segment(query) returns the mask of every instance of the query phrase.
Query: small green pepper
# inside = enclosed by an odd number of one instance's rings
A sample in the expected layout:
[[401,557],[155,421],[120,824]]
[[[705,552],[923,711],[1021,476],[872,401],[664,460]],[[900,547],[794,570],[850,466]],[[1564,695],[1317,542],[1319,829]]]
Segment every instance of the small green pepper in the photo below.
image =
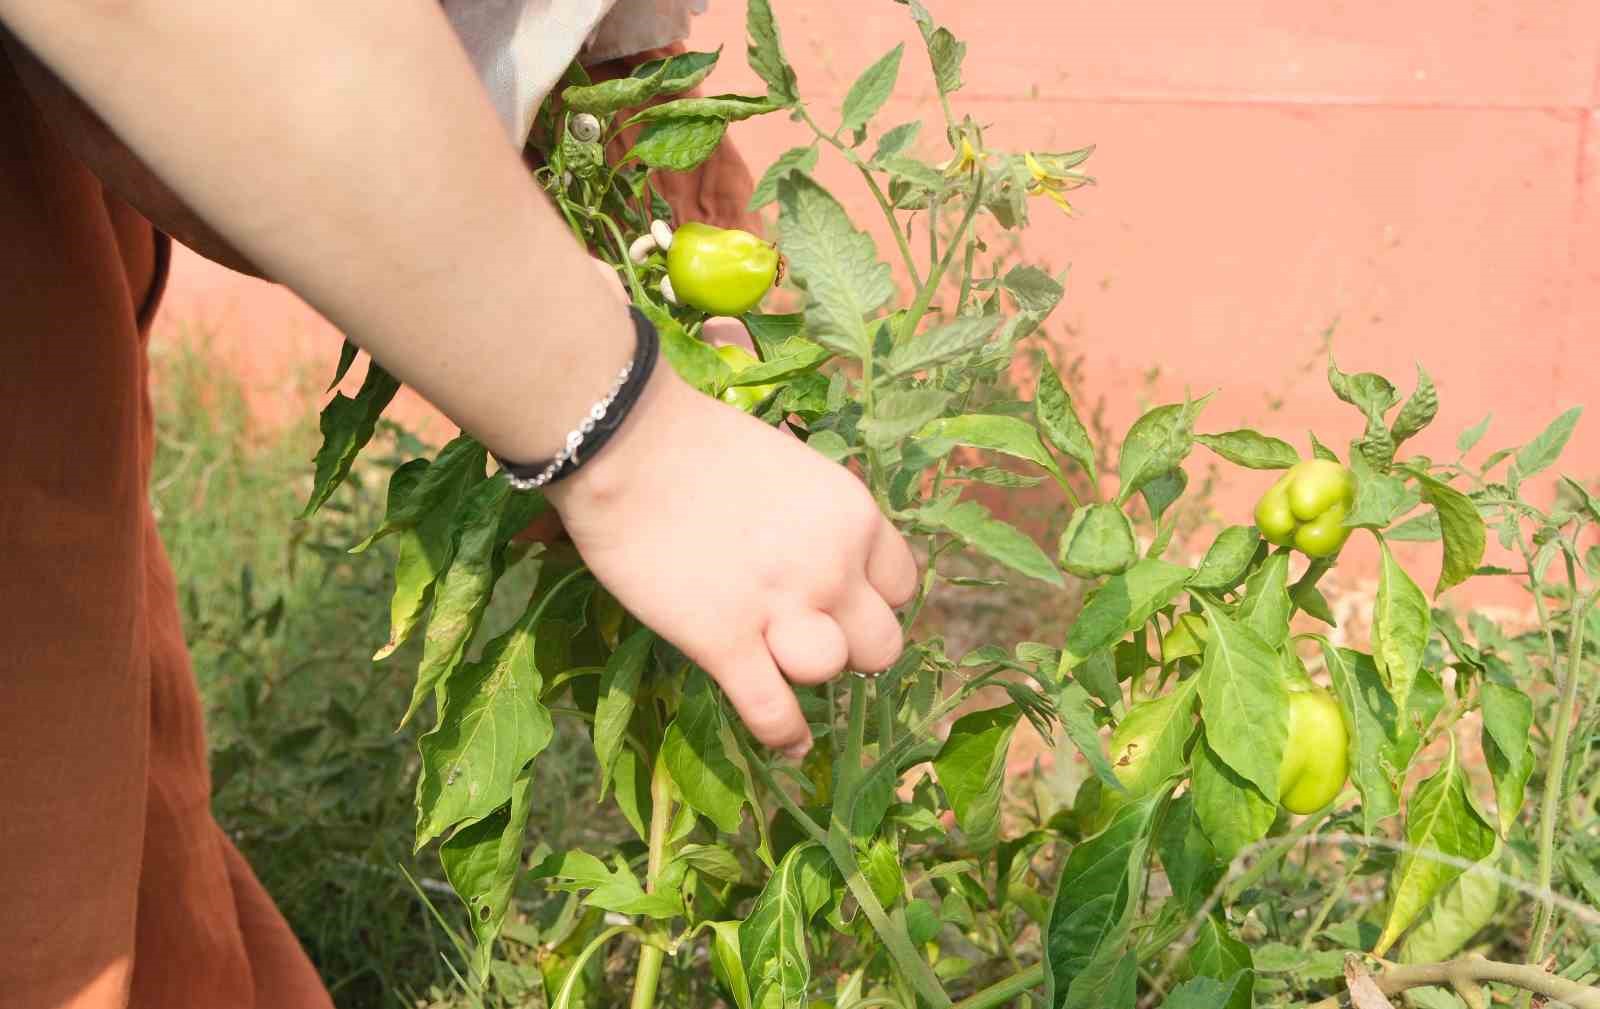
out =
[[722,229],[699,222],[687,222],[673,233],[667,255],[668,278],[677,301],[712,315],[736,317],[755,308],[777,279],[779,258],[776,247],[749,233],[738,229]]
[[1351,472],[1338,463],[1324,459],[1311,459],[1295,465],[1262,496],[1255,510],[1256,525],[1268,541],[1281,546],[1293,546],[1309,556],[1318,558],[1331,556],[1343,545],[1351,530],[1342,524],[1354,501],[1355,483]]
[[[723,401],[747,413],[751,412],[769,397],[777,388],[775,384],[750,386],[734,386],[726,388],[720,396]],[[760,363],[759,359],[738,345],[724,345],[716,348],[718,354],[731,369],[736,374]]]

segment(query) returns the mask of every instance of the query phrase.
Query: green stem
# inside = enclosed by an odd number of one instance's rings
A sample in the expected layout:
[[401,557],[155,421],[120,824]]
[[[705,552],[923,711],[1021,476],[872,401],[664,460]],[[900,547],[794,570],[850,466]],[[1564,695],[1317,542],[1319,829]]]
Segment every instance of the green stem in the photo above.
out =
[[[652,811],[649,834],[646,882],[646,892],[655,893],[667,857],[667,846],[672,817],[673,785],[664,760],[657,758],[653,772],[651,787]],[[661,945],[647,943],[642,945],[636,967],[631,1009],[654,1009],[665,952]]]
[[828,837],[826,848],[844,878],[845,883],[896,966],[929,1009],[948,1009],[953,1004],[932,969],[912,943],[906,930],[891,919],[862,875],[849,839],[837,814]]
[[961,245],[981,203],[983,190],[983,177],[979,175],[973,192],[969,200],[961,223],[944,253],[930,269],[930,275],[919,290],[916,298],[901,325],[900,333],[914,333],[929,306],[953,259],[956,249]]
[[1538,846],[1537,886],[1541,893],[1528,960],[1528,964],[1538,964],[1543,958],[1554,912],[1553,894],[1550,889],[1553,873],[1554,838],[1557,821],[1560,817],[1559,803],[1564,775],[1578,684],[1580,679],[1587,610],[1595,597],[1591,595],[1581,600],[1574,598],[1570,616],[1568,659],[1556,714],[1556,730],[1541,803]]
[[954,1004],[952,1009],[996,1009],[1044,982],[1044,964],[1037,964],[1002,980]]
[[567,1009],[572,1003],[575,987],[588,960],[606,943],[619,934],[632,934],[644,944],[646,940],[645,932],[636,925],[618,925],[605,930],[588,943],[574,960],[555,1000],[552,1004],[552,1009]]
[[1365,857],[1366,850],[1364,846],[1350,862],[1344,873],[1325,899],[1307,928],[1299,945],[1302,950],[1310,950],[1316,936],[1321,930],[1336,904],[1346,892],[1350,883]]
[[818,138],[834,147],[859,171],[889,223],[909,276],[914,287],[920,287],[922,282],[908,242],[894,214],[894,209],[871,172],[869,165],[852,149],[839,141],[836,136],[825,131],[814,120],[804,105],[796,105],[796,109],[805,123],[810,127]]

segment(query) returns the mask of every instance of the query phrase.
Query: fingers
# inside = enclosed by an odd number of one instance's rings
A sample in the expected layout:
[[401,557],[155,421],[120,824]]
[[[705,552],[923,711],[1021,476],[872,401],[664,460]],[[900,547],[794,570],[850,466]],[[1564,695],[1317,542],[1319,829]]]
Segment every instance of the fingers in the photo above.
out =
[[850,667],[863,673],[877,673],[888,669],[899,656],[903,646],[903,634],[893,612],[878,593],[862,583],[833,612],[833,619],[842,630],[847,643]]
[[741,650],[724,665],[707,670],[719,684],[742,721],[757,740],[793,759],[802,758],[811,746],[811,734],[794,693],[782,676],[763,642],[758,638],[752,646]]
[[783,673],[792,682],[808,685],[824,683],[841,673],[849,660],[849,652],[845,634],[832,617],[816,610],[801,610],[775,619],[767,629],[766,640],[772,656]]
[[887,518],[883,518],[869,554],[866,570],[868,581],[891,608],[906,605],[915,595],[918,574],[914,557],[904,538]]

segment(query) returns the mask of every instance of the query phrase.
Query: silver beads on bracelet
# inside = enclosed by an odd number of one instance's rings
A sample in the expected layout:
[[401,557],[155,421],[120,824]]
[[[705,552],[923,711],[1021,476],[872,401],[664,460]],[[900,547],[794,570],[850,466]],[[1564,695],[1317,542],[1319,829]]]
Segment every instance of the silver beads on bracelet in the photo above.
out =
[[591,407],[580,425],[567,434],[564,447],[543,470],[531,477],[524,478],[506,474],[511,488],[522,491],[534,490],[544,486],[557,476],[567,464],[576,462],[579,450],[585,438],[593,432],[597,424],[604,419],[632,372],[635,362],[631,361],[621,369],[608,393]]

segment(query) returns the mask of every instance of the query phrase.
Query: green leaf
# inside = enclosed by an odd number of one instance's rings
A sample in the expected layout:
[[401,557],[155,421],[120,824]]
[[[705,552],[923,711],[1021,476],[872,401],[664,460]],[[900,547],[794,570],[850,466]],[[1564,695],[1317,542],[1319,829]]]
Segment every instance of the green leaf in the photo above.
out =
[[[865,317],[894,295],[895,287],[889,267],[878,259],[874,242],[868,234],[855,228],[841,205],[822,186],[806,175],[792,174],[778,182],[780,221],[785,253],[793,269],[793,278],[807,293],[806,319],[809,336],[836,351],[857,358],[865,358],[869,337]],[[766,0],[751,0],[752,6]]]
[[599,696],[595,706],[593,737],[601,781],[601,798],[604,798],[612,767],[625,743],[628,726],[634,714],[636,696],[656,636],[647,629],[641,628],[620,643],[608,659],[605,670],[600,679]]
[[[388,657],[411,637],[431,600],[438,576],[448,565],[454,546],[452,531],[456,511],[467,485],[465,479],[454,484],[454,494],[446,498],[417,525],[401,531],[393,574],[395,586],[390,605],[390,639],[372,656],[375,663]],[[407,500],[424,482],[432,465],[425,460],[412,460],[396,470],[391,479],[387,512],[390,517],[402,513]],[[480,462],[477,479],[483,479]]]
[[1385,534],[1385,539],[1392,542],[1430,542],[1442,540],[1442,528],[1439,515],[1436,511],[1430,511],[1416,516],[1388,530]]
[[875,406],[874,416],[861,422],[860,426],[866,441],[872,447],[884,449],[894,446],[912,434],[921,432],[943,412],[949,402],[950,394],[930,386],[905,389],[894,389],[879,398]]
[[1254,975],[1252,958],[1249,948],[1235,936],[1221,913],[1213,913],[1201,923],[1186,961],[1189,968],[1197,975],[1212,978],[1232,988],[1226,1001],[1217,1004],[1216,1009],[1251,1009],[1253,1002]]
[[779,349],[804,334],[805,318],[803,313],[774,314],[750,312],[740,317],[755,344],[761,351],[761,357],[768,358],[778,354]]
[[744,874],[736,856],[728,849],[714,845],[696,844],[686,844],[673,856],[673,860],[681,862],[703,875],[727,882],[740,882]]
[[819,152],[817,145],[792,148],[780,154],[766,170],[755,187],[747,207],[751,212],[756,211],[778,199],[778,183],[792,173],[797,172],[809,173],[816,167]]
[[1247,972],[1241,972],[1226,982],[1207,976],[1196,977],[1175,987],[1161,1005],[1161,1009],[1233,1009],[1241,991],[1248,997],[1253,986],[1252,975]]
[[769,358],[736,373],[728,379],[726,385],[730,388],[763,385],[787,380],[812,371],[832,356],[827,349],[804,338],[795,337],[788,340],[775,349]]
[[1318,440],[1314,432],[1308,431],[1308,434],[1314,457],[1324,459],[1335,462],[1341,462],[1337,454]]
[[776,867],[745,920],[739,926],[739,950],[751,994],[751,1005],[763,1009],[799,1009],[807,1004],[811,974],[806,942],[807,926],[816,913],[829,902],[833,890],[832,863],[825,849],[810,840],[793,846]]
[[993,518],[983,506],[973,501],[959,501],[954,492],[925,505],[912,515],[920,525],[950,533],[971,548],[1023,574],[1060,587],[1064,580],[1049,558],[1033,540],[1009,524]]
[[1132,523],[1119,507],[1103,503],[1095,503],[1076,509],[1060,540],[1059,555],[1060,567],[1081,578],[1091,578],[1125,572],[1138,559]]
[[[1152,793],[1177,776],[1186,766],[1186,747],[1194,732],[1194,706],[1197,681],[1192,679],[1183,682],[1166,694],[1134,704],[1112,732],[1110,739],[1110,756],[1114,773],[1129,798],[1141,798]],[[1115,792],[1103,792],[1101,800],[1103,808],[1108,801],[1119,802]]]
[[887,907],[893,907],[905,894],[905,882],[899,852],[894,844],[881,837],[873,839],[858,861],[863,875],[879,902]]
[[661,746],[661,756],[685,803],[709,819],[724,833],[737,832],[747,786],[740,768],[729,757],[722,732],[724,718],[719,701],[705,672],[695,667],[686,682],[677,715],[667,730]]
[[1189,583],[1191,588],[1215,591],[1226,591],[1237,585],[1243,578],[1256,554],[1261,541],[1259,531],[1253,526],[1230,526],[1220,533],[1208,549],[1196,573]]
[[1494,786],[1500,831],[1507,835],[1521,812],[1526,784],[1534,768],[1535,760],[1530,737],[1533,715],[1532,699],[1517,687],[1485,679],[1480,688],[1483,721],[1482,744],[1486,761]]
[[1055,461],[1043,444],[1033,426],[1016,417],[987,414],[964,414],[930,422],[918,432],[918,437],[925,439],[946,439],[958,444],[1001,453],[1032,462],[1053,473],[1059,472]]
[[1194,797],[1195,816],[1218,857],[1229,862],[1242,850],[1265,837],[1276,816],[1278,805],[1255,786],[1232,770],[1209,745],[1202,743],[1195,748],[1191,787]]
[[1194,807],[1193,789],[1174,799],[1160,825],[1157,838],[1158,852],[1178,907],[1192,916],[1203,907],[1229,867],[1219,857],[1204,833]]
[[1399,734],[1399,713],[1387,691],[1372,657],[1354,650],[1336,648],[1325,639],[1319,639],[1334,690],[1346,715],[1350,736],[1348,751],[1350,779],[1360,793],[1364,833],[1374,834],[1380,821],[1399,812],[1398,787],[1405,768],[1405,761],[1394,767],[1393,741]]
[[1410,927],[1441,891],[1463,873],[1459,865],[1432,857],[1436,853],[1472,863],[1487,858],[1495,847],[1495,830],[1480,817],[1468,795],[1467,777],[1459,766],[1453,742],[1444,765],[1418,786],[1410,801],[1406,816],[1405,839],[1410,847],[1403,852],[1391,878],[1389,888],[1390,909],[1382,932],[1372,953],[1382,957],[1406,929]]
[[1386,685],[1401,714],[1405,713],[1410,692],[1422,662],[1431,627],[1431,612],[1424,595],[1394,558],[1386,542],[1378,537],[1382,549],[1377,597],[1374,610],[1372,632],[1373,653]]
[[1498,858],[1492,852],[1491,856],[1461,875],[1427,909],[1402,942],[1398,959],[1403,963],[1436,963],[1448,960],[1464,948],[1474,935],[1490,924],[1499,908],[1501,891],[1497,867]]
[[1457,441],[1457,447],[1459,452],[1464,455],[1477,445],[1485,434],[1492,419],[1492,413],[1485,416],[1483,420],[1472,427],[1462,432]]
[[1124,788],[1113,772],[1098,731],[1088,692],[1076,681],[1069,679],[1055,697],[1058,717],[1067,736],[1082,755],[1095,775],[1111,790],[1120,791]]
[[1482,562],[1486,546],[1486,529],[1482,518],[1472,500],[1452,487],[1424,473],[1415,472],[1424,500],[1437,510],[1444,543],[1444,560],[1434,596],[1470,578]]
[[658,94],[676,94],[695,87],[708,77],[720,59],[721,47],[713,52],[702,52],[694,51],[675,54],[666,58],[647,61],[633,69],[631,76],[635,78],[649,78],[656,77],[659,89]]
[[323,392],[331,392],[341,384],[355,360],[359,352],[357,345],[345,338],[342,347],[334,378]]
[[897,345],[883,364],[881,375],[887,379],[910,374],[965,355],[981,347],[990,337],[1000,321],[998,316],[967,316],[929,329]]
[[522,777],[525,767],[550,743],[554,732],[550,713],[539,700],[543,680],[535,663],[535,607],[531,607],[513,628],[489,644],[478,661],[466,666],[447,681],[438,724],[419,739],[421,766],[417,787],[417,849],[454,828],[483,819],[512,799],[514,783]]
[[1300,461],[1298,454],[1290,444],[1274,437],[1265,436],[1251,429],[1241,429],[1216,434],[1195,434],[1194,440],[1206,446],[1234,464],[1253,469],[1270,470],[1291,468]]
[[872,160],[878,162],[888,157],[899,155],[914,143],[923,125],[919,119],[890,128],[881,136]]
[[934,24],[927,10],[916,0],[908,0],[914,18],[924,38],[938,89],[943,94],[950,94],[961,87],[961,64],[965,54],[966,46],[960,42],[947,30]]
[[1134,422],[1122,444],[1119,459],[1119,473],[1122,482],[1116,502],[1122,505],[1147,482],[1178,466],[1190,451],[1193,440],[1192,424],[1202,405],[1203,401],[1180,404],[1171,404],[1154,408]]
[[521,860],[531,808],[531,774],[525,769],[513,782],[510,802],[483,818],[461,829],[441,845],[439,855],[445,878],[467,907],[476,941],[473,970],[480,978],[488,973],[496,939],[502,928]]
[[1394,443],[1398,445],[1421,431],[1436,417],[1439,404],[1436,389],[1430,377],[1419,363],[1417,367],[1417,385],[1412,395],[1402,407],[1390,429]]
[[771,9],[770,0],[747,0],[746,22],[748,39],[747,59],[750,67],[767,84],[769,97],[782,104],[791,105],[797,102],[799,97],[795,73],[783,53],[779,30]]
[[1582,411],[1582,407],[1573,407],[1559,416],[1539,435],[1516,452],[1515,464],[1523,479],[1533,476],[1555,463],[1571,436]]
[[582,901],[583,905],[631,916],[639,915],[657,919],[667,919],[684,914],[682,900],[670,892],[646,893],[621,854],[615,855],[610,869],[597,857],[579,850],[551,855],[528,873],[531,880],[550,880],[549,888],[562,892],[592,891]]
[[1097,479],[1094,451],[1087,431],[1076,412],[1071,398],[1051,363],[1047,359],[1043,361],[1035,402],[1035,412],[1038,423],[1047,438],[1056,449],[1079,464],[1093,484]]
[[1045,972],[1044,1003],[1054,1008],[1064,1005],[1074,981],[1089,966],[1102,946],[1114,950],[1126,937],[1127,913],[1139,893],[1143,892],[1144,856],[1149,844],[1155,814],[1166,796],[1162,791],[1121,808],[1106,829],[1074,846],[1060,872],[1045,932],[1044,951]]
[[718,981],[730,994],[737,1009],[753,1009],[748,981],[741,954],[740,935],[741,921],[717,921],[708,923],[712,931],[710,958],[713,973]]
[[1065,673],[1083,662],[1095,652],[1112,644],[1147,622],[1154,613],[1173,599],[1183,589],[1194,572],[1189,568],[1152,558],[1143,558],[1124,573],[1112,577],[1089,598],[1069,631],[1059,670]]
[[462,435],[449,442],[421,474],[414,485],[402,496],[391,495],[390,506],[379,529],[349,551],[355,554],[362,553],[382,538],[393,533],[413,528],[435,517],[442,511],[453,512],[467,487],[485,480],[487,453],[484,447],[469,437]]
[[1418,499],[1399,478],[1374,471],[1362,464],[1358,469],[1356,496],[1350,512],[1343,521],[1344,527],[1361,527],[1383,530],[1397,517],[1414,507]]
[[1288,732],[1288,697],[1277,652],[1250,627],[1236,621],[1216,605],[1199,596],[1210,627],[1198,680],[1208,743],[1220,759],[1274,802],[1278,796],[1278,776]]
[[315,459],[315,473],[312,492],[300,518],[310,517],[327,501],[347,476],[360,450],[371,440],[379,418],[401,385],[376,363],[371,362],[361,387],[353,398],[337,393],[322,411],[319,423],[323,440]]
[[694,118],[718,119],[726,123],[739,121],[775,111],[783,107],[764,97],[725,94],[723,95],[685,98],[645,107],[629,118],[624,126],[647,123]]
[[502,476],[472,486],[464,498],[456,525],[455,546],[450,564],[438,582],[412,697],[400,724],[405,725],[437,687],[444,684],[456,668],[482,617],[494,580],[494,553],[502,541],[499,536],[502,513],[507,509],[510,486]]
[[851,132],[863,129],[884,105],[892,94],[897,79],[905,45],[900,44],[869,67],[854,83],[846,94],[842,108],[841,132]]
[[1347,374],[1340,371],[1329,355],[1328,376],[1330,386],[1338,398],[1360,409],[1369,419],[1375,416],[1380,418],[1399,401],[1399,393],[1388,380],[1374,373]]
[[1000,826],[999,815],[1006,759],[1012,737],[1021,715],[1019,707],[1011,705],[968,713],[956,721],[933,763],[940,785],[971,848],[976,851],[987,851],[997,842]]
[[1289,560],[1287,553],[1274,553],[1245,582],[1246,594],[1235,615],[1246,626],[1253,631],[1271,648],[1275,649],[1287,641],[1292,606],[1287,587]]
[[1038,486],[1044,478],[1022,474],[992,466],[971,468],[957,468],[953,473],[954,477],[970,480],[992,486],[1012,488],[1028,488]]
[[[1140,494],[1144,497],[1152,518],[1159,523],[1168,508],[1181,497],[1188,484],[1188,474],[1181,468],[1176,468],[1145,483],[1140,489]],[[1152,548],[1152,556],[1159,556],[1162,551]],[[1169,524],[1165,530],[1173,530],[1176,526]]]
[[624,160],[636,158],[651,168],[687,172],[703,164],[720,144],[727,129],[727,119],[705,116],[686,116],[678,118],[653,121],[646,124]]

